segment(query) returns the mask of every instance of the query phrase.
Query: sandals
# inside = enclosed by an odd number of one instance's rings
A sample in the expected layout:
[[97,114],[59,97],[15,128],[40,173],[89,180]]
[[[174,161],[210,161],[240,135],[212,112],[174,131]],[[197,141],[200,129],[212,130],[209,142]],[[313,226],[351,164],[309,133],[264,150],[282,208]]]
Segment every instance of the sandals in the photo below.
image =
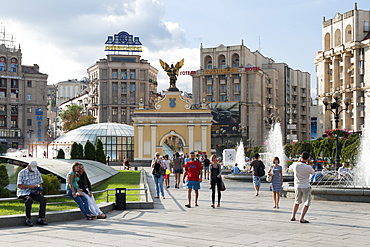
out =
[[101,214],[97,216],[97,219],[104,219],[108,217],[104,214]]
[[86,219],[87,220],[94,220],[94,218],[92,217],[87,216]]
[[186,204],[185,207],[190,208],[192,207],[188,204]]
[[211,207],[214,208],[215,208],[214,204],[212,204]]
[[300,220],[300,223],[309,223],[309,221],[305,220]]

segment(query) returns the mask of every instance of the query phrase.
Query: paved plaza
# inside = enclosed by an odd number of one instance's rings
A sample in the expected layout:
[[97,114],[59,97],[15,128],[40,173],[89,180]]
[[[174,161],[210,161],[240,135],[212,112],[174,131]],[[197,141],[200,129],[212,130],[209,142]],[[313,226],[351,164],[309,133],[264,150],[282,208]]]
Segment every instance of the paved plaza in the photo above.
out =
[[[143,210],[111,211],[105,220],[86,221],[82,219],[51,224],[47,226],[21,227],[4,228],[0,229],[0,247],[11,246],[104,246],[368,246],[370,242],[368,235],[370,224],[369,205],[364,203],[337,202],[331,201],[313,201],[306,218],[311,223],[305,224],[290,221],[290,217],[293,199],[281,198],[280,209],[274,209],[267,183],[262,184],[262,190],[260,196],[254,196],[253,186],[250,182],[234,181],[225,180],[227,190],[223,192],[221,206],[212,210],[210,201],[211,191],[207,180],[201,184],[199,206],[190,208],[185,208],[187,193],[185,188],[174,189],[173,185],[174,181],[171,176],[171,188],[165,192],[166,199],[154,199],[156,208]],[[151,178],[149,186],[153,186]]]

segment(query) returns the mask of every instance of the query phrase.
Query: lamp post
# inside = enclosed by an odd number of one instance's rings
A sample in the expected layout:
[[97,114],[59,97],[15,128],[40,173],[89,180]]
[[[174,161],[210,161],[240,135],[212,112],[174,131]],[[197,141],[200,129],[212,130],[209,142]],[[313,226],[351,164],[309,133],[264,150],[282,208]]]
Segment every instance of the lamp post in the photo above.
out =
[[240,137],[243,142],[243,133],[246,131],[246,127],[244,125],[243,127],[241,123],[239,123],[238,127],[234,126],[233,125],[232,129],[236,136],[237,133],[239,137],[240,135]]
[[[345,108],[344,108],[340,110],[339,109],[341,106],[341,99],[340,101],[341,94],[337,91],[333,93],[332,98],[333,98],[332,102],[329,102],[329,99],[326,97],[322,99],[323,103],[325,106],[325,110],[330,111],[334,114],[335,123],[335,127],[338,131],[339,119],[340,113],[343,111],[347,111],[348,107],[351,103],[351,99],[347,96],[344,100]],[[340,159],[338,150],[339,144],[339,137],[337,132],[336,139],[336,154],[335,163],[337,170],[340,166]]]
[[274,113],[271,113],[268,117],[264,117],[263,120],[266,124],[267,125],[271,127],[271,125],[275,124],[276,123],[281,121],[281,118],[277,116],[276,117]]
[[[221,138],[221,144],[223,144],[223,138],[226,134],[226,130],[222,128],[220,128],[220,129],[216,131],[216,134],[220,136]],[[221,154],[222,156],[222,152],[223,150],[221,146],[221,148]]]

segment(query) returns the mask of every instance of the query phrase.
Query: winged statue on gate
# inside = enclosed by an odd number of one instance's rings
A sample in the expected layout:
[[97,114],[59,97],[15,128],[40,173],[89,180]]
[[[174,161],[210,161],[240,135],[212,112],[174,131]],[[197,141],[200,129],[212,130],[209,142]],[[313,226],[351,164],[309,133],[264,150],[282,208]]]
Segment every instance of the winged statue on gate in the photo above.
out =
[[172,63],[170,67],[166,62],[165,62],[160,59],[159,60],[159,61],[162,67],[167,73],[170,79],[170,88],[167,90],[172,91],[179,91],[176,86],[177,77],[179,73],[180,68],[184,65],[184,59],[180,60],[182,61],[177,62],[175,66]]

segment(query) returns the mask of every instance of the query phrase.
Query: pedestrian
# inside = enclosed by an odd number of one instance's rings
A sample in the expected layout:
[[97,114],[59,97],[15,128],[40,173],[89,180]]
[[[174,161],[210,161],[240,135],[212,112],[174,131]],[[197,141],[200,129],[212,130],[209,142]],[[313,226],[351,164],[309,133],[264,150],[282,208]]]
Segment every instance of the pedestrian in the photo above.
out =
[[253,162],[251,163],[248,171],[249,173],[253,171],[253,182],[255,190],[255,196],[258,196],[259,194],[261,177],[265,175],[265,167],[264,163],[260,160],[259,159],[260,155],[257,152],[254,156],[255,160],[251,161]]
[[170,188],[170,174],[168,174],[167,170],[171,171],[171,167],[170,165],[171,161],[169,159],[169,155],[167,154],[163,156],[165,157],[164,158],[162,162],[166,170],[166,175],[165,173],[164,178],[166,189]]
[[105,219],[107,216],[101,211],[96,202],[93,195],[91,183],[85,171],[84,166],[80,163],[78,174],[79,179],[78,182],[79,188],[81,188],[83,192],[83,196],[87,199],[89,208],[93,215],[99,219]]
[[272,176],[272,180],[270,186],[270,191],[272,191],[272,193],[274,204],[273,208],[279,208],[279,205],[280,193],[282,190],[283,179],[282,172],[282,167],[278,164],[280,164],[280,161],[278,157],[274,157],[272,162],[273,164],[268,171],[268,174]]
[[163,185],[164,174],[162,173],[163,169],[165,172],[165,168],[160,157],[160,155],[157,151],[155,154],[155,158],[152,160],[151,167],[153,168],[152,173],[153,178],[156,188],[156,194],[155,198],[159,198],[160,194],[161,194],[163,199],[165,199]]
[[215,208],[215,188],[217,184],[218,202],[217,207],[220,207],[221,195],[222,180],[221,179],[222,170],[220,165],[217,161],[216,155],[211,155],[211,164],[209,168],[209,170],[211,177],[211,185],[212,193],[211,198],[212,202],[211,207],[214,208]]
[[93,215],[89,209],[88,201],[87,200],[83,195],[82,188],[79,192],[79,187],[78,183],[79,179],[78,175],[80,168],[80,163],[76,162],[75,161],[72,165],[70,172],[67,174],[66,181],[66,190],[68,195],[76,202],[84,216],[85,216],[86,220],[93,220],[95,216]]
[[237,163],[235,163],[232,174],[239,174],[240,172],[240,170]]
[[294,179],[295,199],[292,212],[291,221],[295,221],[296,219],[295,217],[300,204],[303,202],[304,204],[301,214],[300,219],[300,223],[309,223],[309,221],[305,220],[305,216],[309,208],[311,201],[311,187],[309,181],[309,176],[315,174],[314,170],[309,164],[309,152],[303,152],[298,162],[295,162],[288,168],[294,172]]
[[176,152],[175,155],[175,157],[173,161],[174,163],[173,167],[173,171],[175,175],[175,188],[179,189],[180,179],[180,177],[183,171],[184,161],[185,160],[181,157],[180,156],[178,152]]
[[42,185],[43,181],[40,173],[37,168],[37,161],[31,161],[27,166],[27,167],[21,170],[18,175],[17,184],[17,195],[19,199],[23,199],[25,204],[26,218],[25,224],[28,226],[33,226],[31,219],[31,209],[34,200],[40,203],[38,217],[36,224],[41,225],[47,225],[48,223],[44,220],[46,212],[46,204],[47,200],[42,194],[42,189],[43,191]]
[[207,157],[207,155],[205,155],[204,158],[203,162],[204,166],[204,178],[209,180],[210,178],[210,170],[209,165],[210,167],[210,161]]
[[190,161],[188,161],[185,165],[185,170],[183,178],[183,183],[185,183],[185,178],[186,180],[186,185],[188,189],[188,204],[185,205],[185,207],[190,208],[191,206],[191,193],[194,188],[195,194],[195,206],[199,206],[198,203],[200,184],[201,181],[202,183],[202,169],[203,169],[200,163],[196,159],[195,161],[195,156],[194,152],[190,152]]

